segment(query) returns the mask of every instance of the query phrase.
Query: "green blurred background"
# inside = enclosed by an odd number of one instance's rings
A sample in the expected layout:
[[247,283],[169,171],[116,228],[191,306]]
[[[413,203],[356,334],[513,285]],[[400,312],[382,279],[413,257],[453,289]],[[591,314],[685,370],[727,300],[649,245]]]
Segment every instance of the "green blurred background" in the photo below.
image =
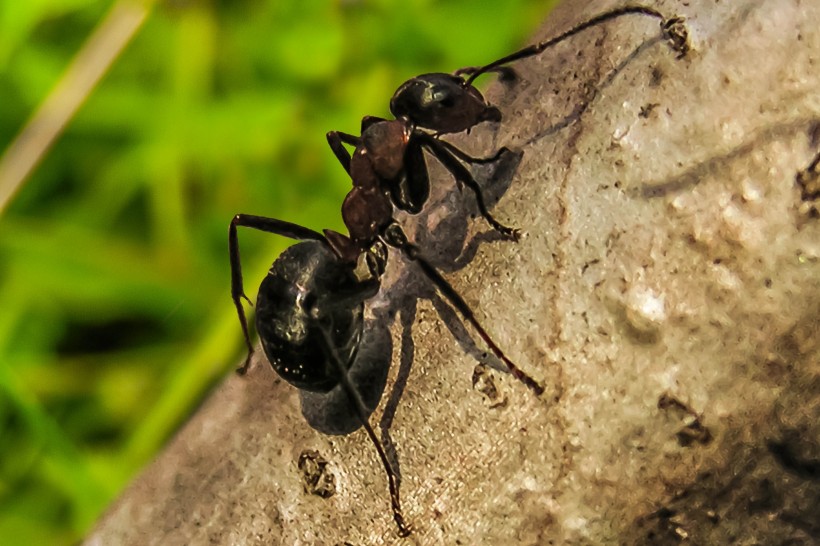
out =
[[[351,183],[324,141],[331,128],[356,134],[363,115],[387,116],[388,100],[401,81],[421,73],[484,64],[523,45],[553,2],[546,0],[510,0],[499,2],[412,0],[214,0],[143,3],[147,18],[66,128],[0,216],[0,544],[70,544],[76,542],[222,377],[236,366],[243,354],[242,337],[229,294],[227,227],[233,214],[240,212],[277,217],[312,227],[344,230],[338,208]],[[91,0],[0,1],[0,147],[8,157],[8,148],[116,3]],[[288,242],[246,230],[240,235],[248,290],[251,299],[269,264]]]

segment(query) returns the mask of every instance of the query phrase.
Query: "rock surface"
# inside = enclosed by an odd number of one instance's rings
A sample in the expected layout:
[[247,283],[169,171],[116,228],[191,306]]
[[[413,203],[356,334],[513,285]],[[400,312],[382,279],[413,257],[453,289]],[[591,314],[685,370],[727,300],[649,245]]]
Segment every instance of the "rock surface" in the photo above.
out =
[[[440,169],[433,169],[438,201],[421,217],[401,221],[467,301],[505,352],[547,388],[539,398],[507,374],[477,364],[486,348],[431,289],[418,270],[394,254],[382,292],[368,311],[378,327],[391,329],[380,349],[392,363],[384,396],[371,421],[386,429],[400,466],[404,512],[415,533],[400,540],[390,515],[386,479],[365,432],[328,437],[305,425],[298,394],[261,361],[246,377],[230,376],[98,524],[87,545],[138,544],[679,544],[811,544],[820,537],[820,225],[817,210],[817,173],[806,171],[820,147],[820,3],[803,0],[657,2],[657,9],[685,17],[692,50],[680,60],[661,38],[655,20],[632,16],[606,23],[516,66],[520,79],[512,85],[495,85],[489,96],[502,110],[505,120],[454,140],[474,155],[486,155],[503,145],[524,153],[514,178],[500,165],[483,174],[499,197],[494,216],[527,232],[518,244],[493,237],[476,213],[470,192],[458,193]],[[559,5],[538,36],[551,36],[618,3],[613,1],[574,1]],[[296,465],[306,451],[322,460],[308,477]],[[326,496],[306,493],[307,482],[321,484]]]

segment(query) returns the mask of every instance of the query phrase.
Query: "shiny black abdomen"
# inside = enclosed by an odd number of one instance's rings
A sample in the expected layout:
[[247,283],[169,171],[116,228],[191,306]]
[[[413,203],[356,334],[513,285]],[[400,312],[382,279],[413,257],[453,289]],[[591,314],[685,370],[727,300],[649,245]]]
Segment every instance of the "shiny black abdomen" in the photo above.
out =
[[256,310],[256,325],[266,355],[273,369],[288,382],[300,389],[315,392],[327,392],[340,382],[339,371],[329,355],[324,336],[320,328],[324,327],[329,333],[340,360],[348,369],[355,356],[362,332],[363,303],[356,300],[340,304],[333,296],[354,290],[358,283],[348,264],[341,262],[324,243],[310,241],[297,244],[284,251],[274,263],[259,289]]

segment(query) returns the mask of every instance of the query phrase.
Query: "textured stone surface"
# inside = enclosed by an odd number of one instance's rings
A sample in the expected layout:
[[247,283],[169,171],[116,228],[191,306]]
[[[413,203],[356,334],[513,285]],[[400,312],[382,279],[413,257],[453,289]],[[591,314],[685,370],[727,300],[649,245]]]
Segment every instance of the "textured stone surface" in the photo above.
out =
[[[820,318],[820,219],[796,180],[820,149],[820,4],[804,0],[658,2],[657,9],[686,17],[693,50],[680,61],[659,38],[655,21],[631,16],[592,30],[517,67],[522,79],[512,87],[496,86],[491,94],[505,121],[456,140],[473,154],[487,154],[503,144],[524,153],[513,180],[495,172],[496,218],[523,228],[527,236],[517,244],[488,236],[485,222],[467,217],[475,211],[470,193],[457,194],[448,179],[438,183],[438,201],[410,232],[471,305],[508,355],[547,387],[539,399],[508,375],[486,367],[472,373],[485,349],[414,268],[393,257],[383,292],[369,311],[392,336],[379,350],[393,355],[387,389],[373,420],[387,429],[400,464],[405,515],[416,531],[409,539],[399,540],[389,512],[385,476],[364,431],[332,438],[305,426],[297,393],[260,362],[246,378],[231,376],[100,522],[87,544],[678,544],[812,544],[820,534]],[[326,459],[336,492],[328,498],[306,493],[298,458],[309,449]],[[540,34],[549,36],[618,3],[577,1],[558,7]]]

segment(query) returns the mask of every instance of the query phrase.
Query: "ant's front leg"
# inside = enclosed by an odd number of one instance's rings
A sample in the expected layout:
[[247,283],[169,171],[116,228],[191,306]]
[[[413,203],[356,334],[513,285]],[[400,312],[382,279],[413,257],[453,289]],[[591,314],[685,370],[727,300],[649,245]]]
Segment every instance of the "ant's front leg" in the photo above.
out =
[[291,223],[271,218],[244,214],[236,214],[232,220],[229,229],[229,249],[231,269],[231,294],[243,332],[248,354],[242,366],[236,371],[240,374],[244,374],[249,367],[254,350],[251,341],[246,316],[241,302],[243,298],[251,305],[253,304],[244,292],[237,232],[237,226],[241,226],[259,230],[298,240],[315,240],[329,244],[324,236],[308,228]]
[[[495,230],[507,237],[518,240],[520,236],[520,230],[503,225],[494,218],[487,209],[481,189],[467,168],[460,163],[453,149],[458,150],[454,146],[430,135],[423,134],[418,137],[423,140],[423,144],[447,169],[453,175],[457,181],[462,183],[471,189],[475,195],[480,213],[490,225]],[[502,147],[496,155],[499,156],[507,149]],[[482,158],[476,162],[486,162]]]
[[437,140],[451,153],[461,160],[468,163],[475,164],[486,164],[498,161],[504,154],[511,153],[511,150],[505,146],[500,148],[494,155],[481,158],[470,156],[449,142],[442,140],[436,135]]

